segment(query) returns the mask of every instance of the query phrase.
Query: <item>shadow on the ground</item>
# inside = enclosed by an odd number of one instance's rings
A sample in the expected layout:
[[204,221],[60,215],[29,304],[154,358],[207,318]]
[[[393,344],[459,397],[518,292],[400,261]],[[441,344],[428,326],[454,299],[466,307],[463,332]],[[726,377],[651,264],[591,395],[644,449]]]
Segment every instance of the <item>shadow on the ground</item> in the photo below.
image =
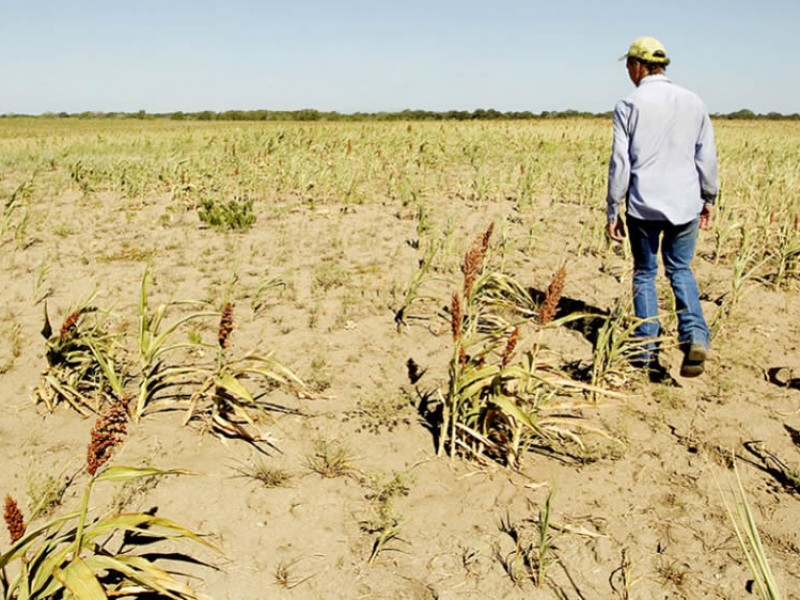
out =
[[[753,460],[743,457],[739,457],[757,468],[773,477],[785,490],[796,494],[800,494],[800,476],[777,456],[766,448],[763,442],[757,441],[749,441],[743,443],[744,448],[758,460]],[[793,430],[796,435],[799,432]]]
[[777,386],[800,390],[800,377],[790,377],[793,373],[792,370],[786,367],[772,367],[767,370],[766,375],[767,381]]
[[[558,302],[556,316],[558,318],[577,313],[587,315],[583,318],[567,322],[564,326],[583,335],[593,346],[596,344],[598,333],[611,311],[590,304],[582,300],[565,296],[562,296]],[[545,297],[545,291],[534,288],[528,288],[528,292],[534,304],[541,305]]]

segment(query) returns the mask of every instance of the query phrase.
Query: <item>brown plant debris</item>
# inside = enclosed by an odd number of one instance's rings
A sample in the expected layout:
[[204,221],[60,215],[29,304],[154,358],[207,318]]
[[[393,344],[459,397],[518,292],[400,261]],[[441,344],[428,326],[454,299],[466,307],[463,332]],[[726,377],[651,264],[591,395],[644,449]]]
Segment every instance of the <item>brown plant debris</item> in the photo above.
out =
[[105,413],[99,416],[91,433],[91,439],[87,453],[87,471],[94,476],[98,469],[109,460],[114,447],[124,442],[126,438],[128,414],[127,409],[129,399],[125,397],[114,402]]
[[224,307],[220,321],[218,336],[219,346],[223,349],[228,349],[230,346],[230,336],[233,330],[234,325],[233,316],[233,302],[227,302]]
[[16,502],[10,495],[6,495],[5,499],[4,518],[12,544],[22,538],[25,533],[26,529],[23,515]]
[[546,291],[544,300],[540,308],[538,321],[541,325],[545,325],[552,321],[555,316],[557,307],[561,297],[565,283],[566,277],[566,269],[563,265],[555,274]]

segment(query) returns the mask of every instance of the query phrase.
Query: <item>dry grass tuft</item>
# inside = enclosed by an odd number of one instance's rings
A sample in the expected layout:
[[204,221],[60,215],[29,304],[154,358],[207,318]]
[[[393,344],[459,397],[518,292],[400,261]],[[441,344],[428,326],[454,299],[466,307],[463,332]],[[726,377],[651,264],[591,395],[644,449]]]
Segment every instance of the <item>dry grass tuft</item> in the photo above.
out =
[[261,459],[251,464],[243,464],[234,468],[238,476],[247,478],[259,483],[267,488],[280,488],[290,486],[293,476],[290,472],[282,468],[268,465],[263,459]]
[[310,470],[317,473],[325,478],[334,478],[342,476],[348,476],[354,474],[357,470],[352,463],[353,458],[348,447],[336,441],[318,440],[315,444],[314,453],[307,458],[307,465]]

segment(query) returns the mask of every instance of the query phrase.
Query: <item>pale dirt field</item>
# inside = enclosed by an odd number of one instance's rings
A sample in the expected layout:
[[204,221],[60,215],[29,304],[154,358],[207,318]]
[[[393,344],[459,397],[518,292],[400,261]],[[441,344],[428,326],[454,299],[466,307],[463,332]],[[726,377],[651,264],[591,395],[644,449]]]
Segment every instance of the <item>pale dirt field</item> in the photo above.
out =
[[[584,415],[625,443],[601,445],[583,464],[538,454],[527,454],[519,471],[437,455],[433,436],[418,412],[422,394],[445,387],[451,346],[448,321],[432,305],[399,333],[394,322],[392,289],[405,286],[422,253],[407,242],[418,237],[409,211],[387,199],[366,205],[312,207],[288,195],[256,206],[257,222],[246,233],[221,233],[202,227],[194,211],[165,213],[168,196],[128,199],[108,192],[84,196],[71,189],[38,201],[25,241],[3,240],[0,282],[4,315],[0,428],[0,494],[12,494],[26,511],[31,478],[76,469],[84,458],[93,418],[83,418],[63,405],[50,414],[30,396],[45,366],[42,330],[43,296],[55,325],[79,302],[96,293],[93,303],[110,309],[119,328],[134,328],[141,279],[148,258],[152,266],[151,301],[202,299],[218,310],[224,289],[231,289],[236,306],[233,349],[267,348],[318,391],[304,398],[277,388],[268,399],[284,409],[260,425],[275,441],[265,456],[239,440],[222,440],[200,426],[182,426],[180,413],[153,414],[130,426],[128,441],[114,456],[113,463],[189,469],[196,476],[167,477],[141,489],[128,488],[123,494],[126,511],[151,509],[208,536],[223,552],[220,556],[187,542],[174,547],[207,561],[210,567],[191,567],[191,582],[201,594],[216,599],[307,598],[471,599],[476,598],[747,598],[750,576],[719,494],[731,481],[730,452],[740,455],[739,469],[779,583],[786,598],[800,598],[800,497],[763,469],[742,443],[757,440],[792,466],[800,466],[800,389],[768,382],[767,370],[780,367],[783,380],[800,376],[800,311],[796,284],[780,291],[753,284],[715,341],[705,376],[668,387],[632,376],[620,385],[625,399],[602,399]],[[523,215],[509,201],[473,202],[442,196],[429,202],[433,232],[444,232],[449,216],[455,220],[449,270],[429,286],[443,310],[458,278],[458,261],[477,235],[492,221],[507,241],[505,269],[536,290],[543,290],[564,261],[568,271],[564,297],[605,310],[629,287],[629,263],[623,256],[579,251],[575,224],[603,217],[601,211],[542,198]],[[524,569],[515,583],[506,568],[516,548],[506,525],[530,526],[553,488],[552,521],[559,525],[546,583],[538,590]],[[374,481],[387,482],[397,475],[403,483],[390,508],[402,525],[398,535],[368,564],[375,537],[363,524],[375,516]],[[696,271],[709,321],[718,309],[713,300],[728,289],[731,271],[702,257],[712,248],[713,232],[702,234]],[[591,360],[591,345],[579,332],[560,328],[545,331],[541,340],[560,364]],[[350,473],[325,479],[307,466],[319,439],[339,443],[348,450]],[[236,471],[261,459],[292,474],[286,487],[268,488]],[[288,285],[259,294],[261,306],[252,307],[260,283],[281,275]],[[80,475],[66,493],[61,507],[74,506],[81,489]],[[418,383],[409,382],[408,359],[426,371]],[[677,378],[679,355],[674,349],[665,352],[665,361]],[[117,490],[98,486],[97,509]],[[622,579],[623,556],[627,558],[628,592]],[[42,284],[41,261],[51,264]]]

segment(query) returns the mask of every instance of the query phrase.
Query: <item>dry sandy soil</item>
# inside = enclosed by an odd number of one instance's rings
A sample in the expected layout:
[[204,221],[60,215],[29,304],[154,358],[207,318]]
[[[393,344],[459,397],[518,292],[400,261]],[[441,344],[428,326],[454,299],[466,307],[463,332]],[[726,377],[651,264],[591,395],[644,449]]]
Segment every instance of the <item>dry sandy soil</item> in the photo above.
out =
[[[164,477],[147,485],[97,489],[96,511],[113,502],[126,510],[153,510],[204,534],[223,551],[219,555],[186,541],[173,546],[210,564],[188,568],[194,588],[209,598],[432,598],[747,598],[751,578],[719,493],[734,481],[730,465],[733,452],[779,583],[786,598],[800,598],[800,495],[744,446],[756,440],[791,467],[800,467],[800,310],[795,287],[779,291],[752,284],[716,338],[706,375],[693,381],[677,377],[679,354],[673,349],[664,353],[677,385],[654,384],[632,373],[620,384],[624,399],[603,399],[584,415],[625,443],[599,445],[583,462],[530,453],[518,470],[437,455],[434,437],[418,410],[423,395],[446,387],[451,345],[448,323],[441,313],[457,283],[460,256],[491,221],[497,224],[494,244],[505,241],[506,270],[530,287],[542,291],[562,262],[568,269],[565,297],[606,311],[630,284],[626,257],[579,250],[574,224],[597,218],[601,213],[544,199],[523,216],[509,203],[469,203],[444,196],[430,203],[432,234],[442,236],[452,216],[449,264],[426,289],[439,299],[426,305],[398,332],[393,311],[420,258],[414,214],[392,204],[312,207],[290,197],[257,208],[257,222],[246,233],[221,233],[202,227],[195,212],[167,211],[168,196],[135,201],[102,193],[86,197],[72,191],[39,204],[26,240],[3,239],[1,281],[3,310],[0,439],[0,493],[15,496],[25,512],[30,506],[29,490],[46,475],[75,472],[84,458],[94,418],[83,418],[63,404],[51,413],[30,398],[46,365],[41,331],[44,298],[54,324],[94,293],[94,304],[110,309],[116,328],[135,331],[138,296],[146,261],[152,264],[151,302],[203,299],[218,311],[228,291],[236,304],[233,351],[266,348],[308,382],[314,393],[301,397],[279,388],[268,393],[278,410],[260,425],[275,443],[262,454],[242,441],[221,439],[200,425],[183,426],[181,413],[156,413],[130,425],[128,440],[113,458],[115,464],[189,469],[197,475]],[[539,589],[524,562],[515,562],[514,529],[523,546],[535,540],[534,523],[552,489],[553,546],[544,584]],[[716,300],[729,289],[731,272],[702,256],[711,249],[713,233],[703,234],[696,270],[709,320],[717,313]],[[591,345],[579,332],[562,327],[545,331],[542,342],[559,365],[591,362]],[[322,441],[341,450],[346,473],[325,478],[309,467]],[[240,473],[260,464],[286,470],[291,478],[273,488]],[[369,529],[382,518],[400,523],[399,532],[369,561],[377,535]],[[58,511],[77,503],[84,474],[67,489]],[[409,382],[409,358],[425,373],[416,383]],[[271,277],[281,277],[286,286],[258,290]],[[667,284],[662,275],[664,309],[670,305]]]

